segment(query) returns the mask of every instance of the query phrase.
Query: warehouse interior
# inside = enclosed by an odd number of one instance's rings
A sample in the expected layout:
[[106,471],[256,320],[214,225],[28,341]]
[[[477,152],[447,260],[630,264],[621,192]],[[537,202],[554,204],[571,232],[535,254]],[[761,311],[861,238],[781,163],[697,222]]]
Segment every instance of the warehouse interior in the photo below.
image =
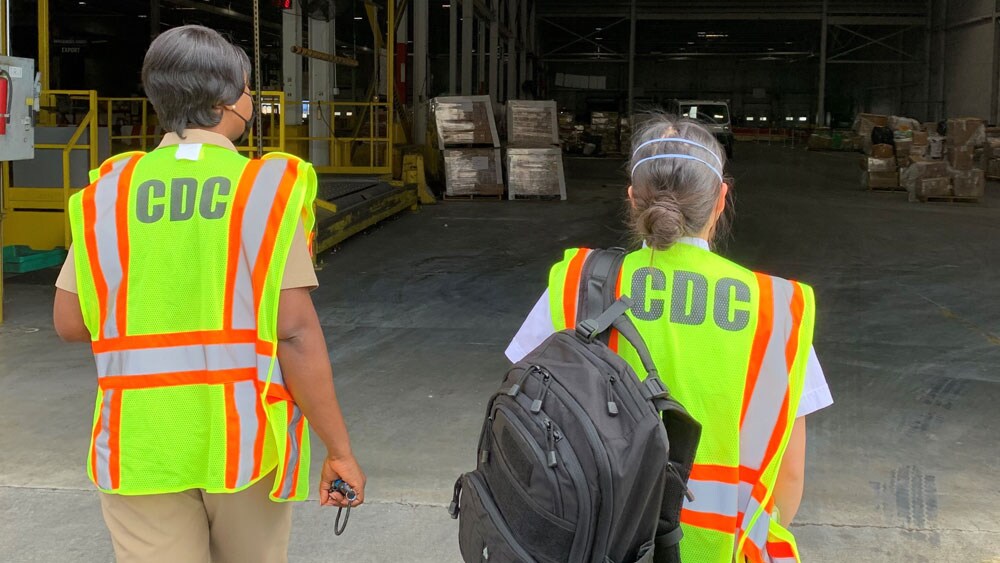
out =
[[251,56],[257,115],[251,137],[237,149],[250,156],[284,151],[312,162],[320,176],[314,249],[319,288],[313,292],[355,452],[368,475],[367,499],[342,537],[332,534],[335,512],[308,501],[295,509],[289,560],[459,562],[458,525],[446,511],[457,475],[474,467],[484,408],[510,365],[503,352],[548,283],[548,271],[567,248],[632,246],[625,222],[631,133],[651,111],[681,112],[704,121],[733,155],[725,174],[734,186],[734,226],[716,252],[752,269],[809,283],[818,297],[815,347],[835,403],[808,417],[805,499],[792,527],[804,561],[1000,561],[1000,492],[993,477],[999,464],[1000,308],[997,226],[1000,222],[1000,0],[767,1],[367,0],[0,0],[0,94],[10,92],[0,114],[3,261],[0,294],[0,450],[0,561],[112,561],[113,549],[85,465],[96,382],[90,347],[60,342],[52,324],[53,285],[71,242],[67,199],[89,183],[87,173],[115,153],[155,149],[164,132],[140,82],[143,56],[152,39],[169,28],[196,23],[218,30]]

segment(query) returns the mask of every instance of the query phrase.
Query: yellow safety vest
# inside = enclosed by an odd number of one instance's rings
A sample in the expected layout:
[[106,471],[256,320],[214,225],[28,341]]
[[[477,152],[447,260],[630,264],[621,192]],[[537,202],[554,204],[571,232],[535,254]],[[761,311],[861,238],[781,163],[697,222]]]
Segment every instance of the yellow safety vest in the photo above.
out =
[[[729,563],[733,561],[788,563],[800,561],[793,535],[779,524],[772,491],[792,429],[803,388],[808,355],[812,342],[815,311],[813,292],[807,285],[752,272],[702,248],[680,243],[663,252],[646,248],[626,255],[617,284],[616,296],[629,295],[636,304],[628,314],[647,344],[660,375],[671,392],[704,427],[689,483],[694,499],[684,503],[681,518],[684,537],[680,544],[682,561],[691,562]],[[589,249],[571,249],[550,272],[549,288],[554,327],[558,330],[575,327],[581,274]],[[613,331],[608,345],[625,359],[643,379],[647,375],[633,347]]]
[[81,309],[91,336],[98,374],[98,388],[87,474],[102,492],[126,495],[161,494],[193,489],[222,494],[245,489],[276,469],[272,500],[303,500],[308,496],[309,436],[307,422],[284,385],[276,355],[278,299],[286,261],[299,222],[311,234],[317,182],[312,166],[291,155],[272,154],[255,161],[215,145],[202,145],[200,160],[178,160],[176,147],[118,155],[91,173],[92,183],[70,199],[69,210]]

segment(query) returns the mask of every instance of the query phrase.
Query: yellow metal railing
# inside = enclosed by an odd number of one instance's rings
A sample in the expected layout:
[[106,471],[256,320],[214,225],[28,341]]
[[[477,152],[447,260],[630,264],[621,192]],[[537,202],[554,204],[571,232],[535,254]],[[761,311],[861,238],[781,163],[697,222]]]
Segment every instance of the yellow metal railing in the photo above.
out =
[[[151,132],[150,105],[147,98],[137,97],[129,97],[125,98],[97,98],[105,112],[106,124],[108,131],[107,137],[112,154],[120,151],[137,148],[143,151],[147,151],[154,147],[158,136],[155,132]],[[122,133],[114,134],[117,127],[135,127],[138,120],[139,133],[127,135]],[[124,114],[127,118],[121,118],[122,123],[118,123],[116,117]]]
[[[285,152],[286,136],[284,116],[286,110],[285,93],[281,91],[262,91],[260,95],[263,135],[263,150],[265,154],[271,152]],[[241,152],[252,153],[256,152],[256,139],[257,131],[251,130],[246,143],[236,148]],[[254,120],[251,124],[255,124]]]
[[[71,186],[71,155],[73,151],[88,151],[88,164],[90,169],[97,168],[99,139],[98,128],[98,98],[95,90],[54,90],[41,92],[42,107],[43,117],[39,122],[58,124],[58,99],[68,99],[71,112],[73,103],[85,102],[86,113],[77,125],[66,125],[75,129],[71,137],[64,143],[39,143],[35,144],[36,154],[40,151],[61,151],[61,185],[47,186],[18,187],[9,182],[5,183],[3,196],[4,226],[4,243],[8,245],[26,245],[39,250],[43,250],[58,247],[68,248],[71,241],[68,216],[65,212],[71,195],[86,186]],[[11,163],[3,163],[2,174],[11,179]],[[53,212],[62,214],[61,221],[53,221]],[[79,143],[85,137],[86,144]],[[61,232],[52,232],[58,228]]]
[[[394,124],[391,113],[391,107],[388,102],[324,101],[308,103],[307,112],[303,101],[286,101],[286,112],[298,111],[308,115],[308,121],[323,123],[318,134],[290,135],[285,138],[287,142],[308,143],[318,142],[327,144],[329,164],[315,166],[318,173],[360,174],[388,174],[392,172],[392,162],[391,131]],[[307,154],[298,156],[308,158]]]

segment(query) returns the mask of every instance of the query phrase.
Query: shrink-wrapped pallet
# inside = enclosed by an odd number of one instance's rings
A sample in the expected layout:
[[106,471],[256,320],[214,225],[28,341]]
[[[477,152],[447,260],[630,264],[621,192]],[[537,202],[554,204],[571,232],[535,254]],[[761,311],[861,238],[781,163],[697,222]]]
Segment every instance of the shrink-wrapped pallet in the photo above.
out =
[[446,196],[499,196],[503,194],[504,190],[500,153],[500,149],[486,148],[463,148],[461,149],[448,149],[443,151],[445,171],[446,188],[445,192]]
[[567,196],[561,149],[554,148],[508,148],[506,157],[509,199],[515,199],[522,196],[557,196],[564,200]]

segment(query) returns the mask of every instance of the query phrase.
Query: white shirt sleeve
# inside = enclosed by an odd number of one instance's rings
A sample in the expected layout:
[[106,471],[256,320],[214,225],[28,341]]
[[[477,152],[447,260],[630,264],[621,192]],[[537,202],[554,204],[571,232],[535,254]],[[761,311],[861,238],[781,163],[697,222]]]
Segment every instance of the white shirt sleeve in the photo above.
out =
[[[552,320],[548,290],[546,290],[537,302],[507,348],[505,355],[513,363],[518,362],[555,332]],[[802,397],[797,412],[797,417],[802,417],[827,407],[834,402],[822,368],[819,362],[814,348],[811,348],[808,361]]]

